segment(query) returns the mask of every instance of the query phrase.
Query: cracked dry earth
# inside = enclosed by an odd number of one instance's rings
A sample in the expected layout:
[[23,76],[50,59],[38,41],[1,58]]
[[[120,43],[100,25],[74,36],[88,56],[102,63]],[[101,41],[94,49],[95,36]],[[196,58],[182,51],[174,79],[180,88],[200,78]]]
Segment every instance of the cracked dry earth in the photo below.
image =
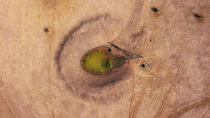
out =
[[[12,1],[6,0],[1,0],[0,9],[0,85],[0,118],[210,118],[210,11],[210,0],[101,0],[94,1],[90,0],[16,0]],[[81,57],[88,51],[99,46],[105,46],[110,47],[113,54],[123,55],[120,51],[111,46],[108,42],[115,44],[121,48],[144,57],[129,60],[123,66],[103,75],[93,75],[83,70],[80,64]]]

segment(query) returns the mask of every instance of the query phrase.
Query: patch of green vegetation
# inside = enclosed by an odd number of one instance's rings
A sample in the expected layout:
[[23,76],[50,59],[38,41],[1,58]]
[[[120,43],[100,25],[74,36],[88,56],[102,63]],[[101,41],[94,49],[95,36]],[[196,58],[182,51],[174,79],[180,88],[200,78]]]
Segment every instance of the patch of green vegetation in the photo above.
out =
[[113,68],[113,65],[111,60],[106,53],[100,50],[97,50],[93,51],[88,54],[83,58],[82,65],[86,71],[91,73],[98,74],[102,74],[109,71],[109,70]]

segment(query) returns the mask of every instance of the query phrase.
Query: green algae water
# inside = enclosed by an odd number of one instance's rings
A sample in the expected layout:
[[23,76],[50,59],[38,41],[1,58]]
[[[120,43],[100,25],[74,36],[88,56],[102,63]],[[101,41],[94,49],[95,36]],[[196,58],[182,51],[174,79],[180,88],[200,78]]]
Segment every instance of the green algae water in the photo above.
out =
[[121,57],[117,55],[113,55],[111,52],[110,48],[103,46],[101,46],[88,51],[87,52],[82,58],[81,61],[81,65],[83,69],[87,72],[91,74],[95,74],[99,75],[104,74],[109,72],[113,69],[115,68],[119,68],[125,64],[125,58]]
[[83,57],[82,61],[82,65],[84,69],[88,72],[95,74],[102,74],[107,72],[111,70],[110,69],[114,68],[113,67],[112,61],[109,56],[105,51],[99,49],[99,50],[96,49],[90,52],[85,56]]

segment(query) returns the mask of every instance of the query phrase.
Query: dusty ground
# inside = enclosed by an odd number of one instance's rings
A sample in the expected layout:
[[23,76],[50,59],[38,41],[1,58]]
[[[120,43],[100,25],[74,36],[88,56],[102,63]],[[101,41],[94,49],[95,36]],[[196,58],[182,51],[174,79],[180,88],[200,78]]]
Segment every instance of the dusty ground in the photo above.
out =
[[[210,13],[210,0],[109,0],[29,0],[0,0],[0,99],[0,118],[210,118]],[[137,54],[143,55],[144,58],[130,60],[123,67],[109,75],[99,76],[93,76],[83,71],[80,65],[80,59],[84,53],[90,49],[103,45],[109,46],[108,41]],[[139,66],[146,61],[152,67],[147,71]],[[112,47],[113,52],[117,51]]]

